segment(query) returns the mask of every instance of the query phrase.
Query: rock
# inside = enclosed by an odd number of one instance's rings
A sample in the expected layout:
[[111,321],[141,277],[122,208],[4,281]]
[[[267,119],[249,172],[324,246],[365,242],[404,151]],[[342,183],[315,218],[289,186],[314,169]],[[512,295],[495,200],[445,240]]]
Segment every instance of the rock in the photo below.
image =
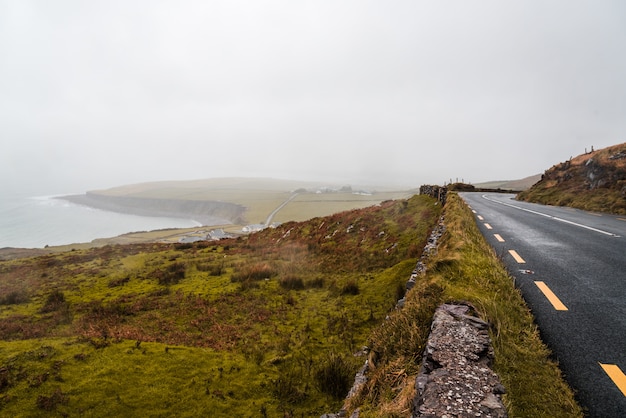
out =
[[493,357],[487,323],[479,318],[469,314],[473,309],[469,303],[442,305],[436,310],[421,369],[416,381],[416,394],[414,404],[413,417],[427,417],[460,416],[506,418],[507,413],[499,396],[504,393],[504,389],[498,377],[490,368]]

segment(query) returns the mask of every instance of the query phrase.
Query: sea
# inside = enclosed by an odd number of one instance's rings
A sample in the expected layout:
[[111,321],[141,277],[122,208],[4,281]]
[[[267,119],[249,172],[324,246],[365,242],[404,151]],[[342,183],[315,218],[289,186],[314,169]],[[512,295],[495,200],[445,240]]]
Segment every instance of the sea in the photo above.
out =
[[108,238],[131,232],[147,231],[170,228],[188,228],[201,225],[192,219],[140,216],[100,210],[71,203],[54,196],[34,196],[16,193],[1,193],[0,198],[0,247],[31,248],[89,242],[97,238]]

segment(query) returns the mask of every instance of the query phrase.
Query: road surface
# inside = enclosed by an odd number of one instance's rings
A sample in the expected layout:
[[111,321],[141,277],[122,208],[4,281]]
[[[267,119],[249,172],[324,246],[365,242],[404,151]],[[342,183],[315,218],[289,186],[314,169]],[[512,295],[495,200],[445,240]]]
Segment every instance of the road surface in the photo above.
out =
[[575,391],[579,402],[589,417],[626,417],[626,300],[626,217],[593,213],[567,208],[538,205],[514,200],[514,194],[459,193],[474,213],[481,232],[502,258],[534,314],[543,339],[552,350],[568,382]]
[[267,218],[264,225],[267,227],[271,225],[273,218],[281,209],[298,196],[299,193],[293,193],[289,198],[270,213]]

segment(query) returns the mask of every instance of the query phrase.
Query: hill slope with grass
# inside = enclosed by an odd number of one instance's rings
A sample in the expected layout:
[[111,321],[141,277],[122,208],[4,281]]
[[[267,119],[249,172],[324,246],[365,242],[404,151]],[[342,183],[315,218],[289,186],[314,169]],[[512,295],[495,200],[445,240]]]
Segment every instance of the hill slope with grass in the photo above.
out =
[[518,199],[538,203],[561,206],[568,206],[585,210],[621,214],[626,214],[626,143],[623,143],[577,156],[565,162],[553,166],[544,173],[540,181],[527,190],[518,195]]
[[473,184],[477,189],[497,189],[519,191],[528,189],[538,181],[541,179],[541,175],[539,174],[537,175],[529,176],[522,179],[515,180],[493,181]]
[[175,412],[176,416],[313,417],[340,410],[355,373],[368,357],[371,362],[368,384],[347,406],[361,409],[363,417],[408,417],[415,382],[434,309],[439,303],[461,299],[469,301],[492,326],[496,369],[508,391],[504,398],[511,417],[575,417],[581,414],[542,342],[517,289],[479,233],[468,208],[452,193],[445,210],[447,232],[443,235],[439,253],[429,262],[429,271],[407,295],[404,309],[394,309],[430,232],[443,212],[440,204],[423,195],[301,222],[291,222],[247,236],[215,243],[114,245],[0,262],[0,416],[169,416]]
[[298,223],[292,222],[248,236],[214,243],[114,245],[0,262],[0,415],[13,416],[85,415],[92,416],[166,416],[174,410],[177,416],[230,416],[317,416],[339,408],[363,359],[355,356],[367,342],[371,330],[381,322],[403,293],[404,285],[442,208],[427,196],[416,196],[408,200],[395,201]]

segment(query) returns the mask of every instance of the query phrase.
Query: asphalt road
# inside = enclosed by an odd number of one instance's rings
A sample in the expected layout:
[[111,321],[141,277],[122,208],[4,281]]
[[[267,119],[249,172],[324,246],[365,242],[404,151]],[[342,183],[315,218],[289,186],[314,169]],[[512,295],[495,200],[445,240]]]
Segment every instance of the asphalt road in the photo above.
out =
[[567,208],[538,205],[514,200],[514,195],[490,193],[460,193],[461,196],[474,212],[480,230],[510,271],[535,317],[543,339],[552,350],[568,382],[575,391],[579,402],[589,417],[626,417],[626,317],[626,217],[593,213]]

